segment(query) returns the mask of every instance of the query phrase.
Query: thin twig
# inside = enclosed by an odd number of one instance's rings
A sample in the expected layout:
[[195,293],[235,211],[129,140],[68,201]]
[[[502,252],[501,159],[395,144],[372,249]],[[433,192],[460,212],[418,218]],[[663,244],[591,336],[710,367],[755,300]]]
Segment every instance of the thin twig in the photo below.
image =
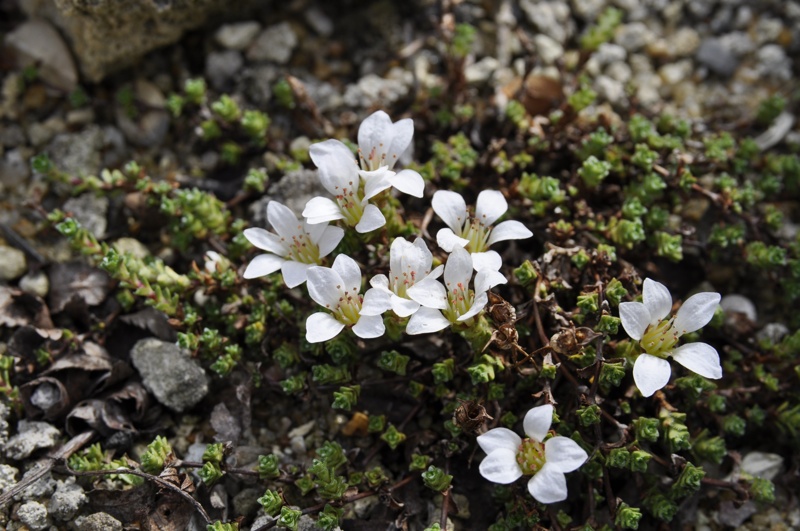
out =
[[112,469],[91,471],[77,471],[72,469],[67,465],[64,467],[68,474],[76,476],[99,476],[115,474],[127,474],[137,476],[153,482],[164,488],[171,490],[177,493],[187,501],[194,506],[207,523],[211,523],[212,521],[202,505],[187,492],[183,490],[177,485],[161,478],[138,470],[122,467],[116,469]]

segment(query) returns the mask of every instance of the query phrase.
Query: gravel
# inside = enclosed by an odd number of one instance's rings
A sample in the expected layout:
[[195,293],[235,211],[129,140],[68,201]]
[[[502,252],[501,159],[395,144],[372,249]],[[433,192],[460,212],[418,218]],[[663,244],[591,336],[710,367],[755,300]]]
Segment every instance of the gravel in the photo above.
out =
[[17,427],[17,433],[10,438],[4,447],[4,451],[7,457],[14,460],[19,460],[27,458],[34,452],[41,449],[51,448],[57,443],[60,436],[60,431],[52,425],[42,421],[19,420]]
[[298,43],[298,38],[291,26],[288,23],[284,22],[264,29],[250,46],[247,52],[247,58],[252,61],[269,61],[280,64],[284,64],[288,62],[294,49]]
[[0,245],[0,280],[5,281],[15,280],[24,274],[27,270],[27,264],[25,254],[17,248]]

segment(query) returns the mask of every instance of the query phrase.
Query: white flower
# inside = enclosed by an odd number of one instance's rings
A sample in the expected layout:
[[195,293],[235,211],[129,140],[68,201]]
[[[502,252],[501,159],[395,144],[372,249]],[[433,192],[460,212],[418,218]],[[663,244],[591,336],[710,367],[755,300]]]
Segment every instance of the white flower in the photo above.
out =
[[319,169],[319,176],[322,186],[336,198],[315,197],[306,204],[303,215],[312,224],[341,219],[362,234],[382,227],[386,221],[379,208],[368,202],[372,197],[393,186],[402,192],[419,197],[423,195],[424,181],[418,173],[412,170],[404,170],[396,174],[392,169],[398,158],[409,146],[413,135],[413,122],[409,118],[393,124],[387,114],[379,110],[363,121],[358,131],[360,168],[349,148],[338,140],[328,140],[311,145],[309,152],[312,160]]
[[498,270],[502,264],[501,258],[497,252],[488,250],[493,243],[504,240],[529,238],[534,234],[520,222],[512,220],[504,221],[493,227],[491,225],[507,211],[509,205],[500,191],[484,190],[478,195],[474,217],[469,215],[464,198],[456,192],[439,190],[432,197],[432,208],[448,227],[437,231],[437,244],[448,253],[457,247],[464,247],[472,253],[475,270],[489,269]]
[[267,207],[267,218],[277,235],[260,228],[248,228],[243,233],[250,243],[268,253],[256,256],[249,264],[243,278],[250,279],[270,274],[280,269],[287,286],[292,289],[307,280],[307,270],[312,266],[321,264],[321,260],[335,249],[344,236],[344,230],[338,227],[330,226],[326,223],[314,225],[299,220],[289,208],[276,201],[271,201]]
[[666,358],[670,356],[686,368],[706,378],[717,379],[723,377],[718,352],[711,346],[702,342],[691,343],[675,348],[679,338],[686,333],[695,331],[703,327],[711,320],[720,301],[720,294],[711,292],[697,293],[685,301],[674,317],[667,319],[672,307],[672,297],[664,284],[645,278],[643,289],[643,302],[626,302],[619,305],[622,326],[631,338],[639,341],[644,352],[636,359],[633,370],[634,381],[642,394],[647,398],[667,384],[671,375],[671,368]]
[[416,239],[413,244],[403,238],[399,237],[393,240],[390,250],[390,271],[388,276],[381,274],[375,275],[370,281],[371,288],[365,295],[365,302],[362,308],[362,315],[379,315],[391,308],[398,317],[408,317],[414,313],[420,308],[420,304],[408,297],[407,290],[418,282],[428,279],[436,279],[442,274],[443,266],[439,266],[432,271],[432,255],[424,241],[420,238]]
[[411,317],[407,325],[406,332],[411,335],[440,331],[450,325],[465,323],[479,313],[488,302],[487,291],[496,285],[506,283],[507,279],[496,270],[481,270],[475,275],[474,290],[468,289],[473,273],[472,257],[463,247],[456,247],[449,256],[444,267],[444,285],[434,278],[428,277],[416,283],[406,291],[408,296],[422,306]]
[[379,177],[388,180],[392,187],[403,193],[417,197],[422,197],[424,190],[424,182],[420,174],[413,170],[406,169],[396,173],[392,169],[400,156],[409,148],[413,135],[413,121],[409,118],[392,123],[390,117],[383,111],[377,111],[365,119],[360,126],[358,133],[359,157],[361,168],[361,175],[366,179]]
[[362,277],[358,264],[351,257],[341,254],[336,257],[331,268],[317,266],[309,268],[307,285],[310,296],[314,301],[328,309],[332,313],[318,312],[309,316],[306,323],[306,338],[309,343],[323,342],[333,338],[346,326],[351,326],[354,333],[361,338],[374,338],[383,335],[385,328],[381,315],[361,315],[361,308],[364,301],[360,293]]
[[478,437],[477,442],[488,455],[480,464],[479,471],[483,477],[495,483],[510,484],[525,474],[534,476],[528,481],[528,491],[538,501],[545,504],[562,501],[567,498],[567,488],[565,474],[579,468],[588,458],[587,454],[574,440],[561,436],[555,436],[544,441],[552,422],[553,408],[550,404],[529,409],[523,421],[524,431],[528,438],[523,440],[511,430],[504,428],[495,428]]

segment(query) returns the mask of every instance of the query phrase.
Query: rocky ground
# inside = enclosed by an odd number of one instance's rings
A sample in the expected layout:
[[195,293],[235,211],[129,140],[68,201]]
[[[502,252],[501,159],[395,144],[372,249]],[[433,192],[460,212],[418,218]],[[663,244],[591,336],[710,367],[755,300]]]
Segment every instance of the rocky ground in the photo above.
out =
[[[341,437],[353,428],[354,412],[329,408],[338,385],[319,385],[298,396],[280,392],[285,373],[258,357],[281,343],[249,343],[237,369],[220,371],[177,338],[191,329],[181,317],[118,297],[121,278],[98,268],[99,260],[87,243],[77,250],[46,216],[58,208],[87,229],[95,239],[144,261],[154,257],[193,281],[188,297],[209,323],[222,318],[209,307],[231,301],[218,294],[230,287],[201,276],[209,251],[229,251],[237,279],[253,253],[234,238],[245,226],[265,226],[265,204],[279,199],[297,212],[321,189],[307,154],[310,143],[327,138],[354,138],[359,122],[376,109],[415,120],[415,152],[407,157],[440,189],[449,185],[472,191],[502,186],[514,209],[529,222],[537,242],[505,249],[510,271],[526,259],[536,260],[549,244],[590,246],[580,236],[559,234],[559,209],[539,217],[532,206],[538,199],[519,192],[522,172],[513,154],[529,153],[530,170],[569,179],[573,169],[530,140],[547,138],[553,153],[581,143],[582,126],[558,132],[558,119],[624,130],[632,115],[684,120],[694,135],[685,148],[661,151],[671,164],[678,151],[703,152],[702,134],[730,133],[735,139],[752,138],[757,153],[797,153],[800,131],[796,121],[800,59],[800,2],[745,0],[293,1],[230,13],[223,4],[204,2],[130,2],[141,6],[114,19],[106,2],[0,2],[0,493],[14,493],[0,508],[0,524],[7,529],[201,529],[207,524],[180,492],[146,481],[150,490],[127,488],[132,480],[82,477],[66,470],[58,448],[89,430],[111,457],[141,456],[157,434],[166,437],[198,487],[197,498],[213,521],[241,518],[241,529],[265,529],[276,524],[257,502],[266,484],[244,472],[205,487],[194,472],[209,442],[231,441],[227,465],[231,470],[255,469],[259,455],[277,454],[283,463],[307,463],[325,441],[337,440],[400,482],[413,448],[390,454],[375,434]],[[619,257],[643,276],[667,276],[686,293],[700,285],[729,295],[722,300],[729,326],[715,338],[729,350],[751,353],[759,344],[755,338],[777,344],[798,326],[776,287],[784,270],[756,271],[744,269],[742,254],[710,259],[703,244],[714,223],[740,216],[752,233],[787,250],[797,240],[797,191],[787,187],[766,198],[784,214],[766,237],[760,205],[721,208],[713,186],[669,207],[672,228],[684,235],[682,269],[642,246],[619,247]],[[777,483],[777,506],[739,498],[730,489],[707,490],[680,503],[681,516],[671,524],[707,529],[798,529],[796,438],[772,448],[761,436],[729,441],[726,462],[710,466],[707,475],[721,480],[738,471]],[[457,529],[486,529],[503,508],[496,495],[490,508],[473,494],[490,492],[475,470],[456,478],[443,519],[441,498],[419,482],[349,503],[342,529],[426,529],[440,518]],[[203,235],[195,224],[173,228],[171,216],[151,207],[157,183],[213,194],[226,211],[226,230]],[[386,411],[397,425],[419,414],[404,430],[423,440],[450,415],[376,389],[360,410]],[[240,107],[269,115],[264,135],[210,105],[228,94]],[[796,390],[790,367],[766,405],[775,415]],[[564,529],[584,523],[582,504],[564,507],[573,522],[542,511],[542,525]],[[453,152],[458,132],[478,155],[476,165],[462,167]],[[148,183],[102,173],[135,161]],[[24,476],[39,467],[54,467],[24,490],[14,489]],[[410,220],[422,226],[426,208],[421,201],[405,204]],[[426,173],[455,168],[468,175],[466,183]],[[595,92],[574,119],[573,94]],[[465,465],[475,444],[465,442],[452,466]],[[596,211],[622,186],[587,200]],[[373,366],[361,368],[359,382],[385,375]],[[592,512],[592,526],[614,525],[612,516]],[[746,177],[753,182],[774,170],[765,162]],[[192,80],[205,79],[202,102],[193,100]],[[668,527],[647,512],[640,529]],[[242,334],[252,313],[241,311],[239,324],[225,323]],[[289,306],[309,307],[300,294],[283,295]],[[764,101],[784,102],[767,120]],[[699,187],[713,181],[714,168],[698,175]],[[300,529],[314,529],[313,511],[300,520]],[[750,389],[764,383],[722,385],[722,389]],[[692,427],[693,437],[709,422],[710,414]],[[180,244],[180,232],[193,234],[186,245]],[[88,439],[74,449],[75,456],[89,447]],[[436,354],[417,356],[424,367]],[[31,164],[45,154],[50,166]],[[376,354],[387,344],[363,347]],[[754,391],[729,391],[728,399]],[[438,149],[451,149],[445,164]]]

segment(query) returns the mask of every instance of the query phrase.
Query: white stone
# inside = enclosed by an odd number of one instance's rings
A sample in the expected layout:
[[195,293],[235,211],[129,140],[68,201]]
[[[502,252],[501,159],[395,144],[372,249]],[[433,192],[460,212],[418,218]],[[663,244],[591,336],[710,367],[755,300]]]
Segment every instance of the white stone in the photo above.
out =
[[666,64],[661,67],[658,72],[661,79],[667,85],[676,85],[690,78],[693,70],[693,65],[691,60],[686,59],[673,63]]
[[600,75],[595,81],[594,87],[600,98],[614,105],[620,104],[625,101],[625,92],[624,85],[620,82],[605,75]]
[[236,50],[243,50],[249,45],[261,29],[261,25],[255,21],[248,21],[237,23],[224,25],[219,28],[214,35],[216,42],[227,49]]
[[67,46],[56,30],[48,23],[40,19],[34,19],[22,23],[11,32],[6,35],[5,42],[7,46],[16,51],[16,56],[23,66],[35,66],[42,79],[66,92],[72,92],[77,85],[78,76],[75,64]]
[[773,479],[781,472],[784,462],[784,458],[778,454],[755,451],[747,454],[743,457],[741,465],[741,470],[753,476],[769,480]]
[[259,61],[266,60],[281,64],[287,63],[291,57],[292,53],[298,42],[297,36],[289,23],[285,22],[264,29],[250,46],[247,52],[248,59],[252,61]]
[[488,81],[492,74],[499,66],[499,62],[493,57],[488,56],[466,67],[464,72],[466,83],[475,84],[479,84]]
[[29,501],[20,506],[17,512],[17,518],[32,531],[40,531],[48,528],[50,524],[46,507],[40,503],[35,501]]
[[728,294],[721,298],[720,304],[724,311],[727,313],[735,312],[744,314],[748,319],[754,322],[757,321],[757,311],[753,302],[748,298],[739,294]]
[[24,253],[18,249],[12,247],[0,245],[0,280],[5,281],[10,281],[18,278],[24,274],[27,270],[26,258]]
[[534,42],[538,54],[544,63],[550,65],[554,63],[564,55],[564,49],[562,45],[550,37],[544,34],[537,34],[534,38]]

